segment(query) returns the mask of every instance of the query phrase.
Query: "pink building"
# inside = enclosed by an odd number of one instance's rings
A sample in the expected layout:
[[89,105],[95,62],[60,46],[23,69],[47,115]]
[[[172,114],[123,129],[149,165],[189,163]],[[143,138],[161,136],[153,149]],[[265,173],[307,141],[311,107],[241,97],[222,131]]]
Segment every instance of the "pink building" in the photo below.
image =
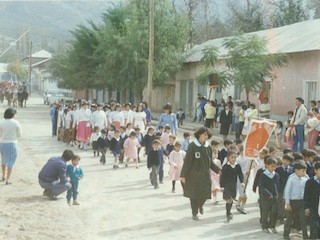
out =
[[[309,106],[311,100],[320,100],[320,19],[302,22],[282,27],[250,33],[247,35],[255,34],[268,40],[267,48],[270,54],[279,53],[285,53],[288,57],[288,66],[280,69],[273,69],[273,75],[272,79],[265,79],[267,88],[264,95],[269,97],[271,105],[271,113],[273,119],[284,119],[288,110],[294,110],[296,97],[301,97],[305,100],[305,104]],[[182,69],[176,76],[175,81],[175,101],[187,108],[191,108],[187,111],[190,115],[194,110],[194,103],[197,95],[205,86],[206,95],[213,99],[227,98],[230,95],[236,98],[244,99],[244,94],[239,92],[233,87],[226,89],[215,88],[210,90],[209,85],[203,86],[198,84],[197,77],[201,74],[203,67],[200,62],[202,55],[202,49],[208,46],[215,46],[219,48],[221,59],[218,69],[226,69],[222,56],[226,54],[226,50],[222,45],[225,38],[219,39],[210,40],[193,48],[188,56]],[[250,95],[250,101],[258,104],[258,93]]]

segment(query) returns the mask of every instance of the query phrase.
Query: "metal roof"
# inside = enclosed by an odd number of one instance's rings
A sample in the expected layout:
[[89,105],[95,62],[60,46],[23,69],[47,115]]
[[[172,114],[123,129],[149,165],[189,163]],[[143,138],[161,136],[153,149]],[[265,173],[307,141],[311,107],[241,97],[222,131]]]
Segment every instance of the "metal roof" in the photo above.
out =
[[[280,53],[293,53],[309,51],[320,50],[320,19],[305,21],[285,26],[277,28],[270,29],[249,33],[243,35],[252,35],[254,34],[267,39],[268,40],[267,47],[269,54]],[[184,63],[198,62],[202,59],[202,51],[205,47],[212,46],[216,46],[219,50],[219,54],[221,58],[227,53],[227,49],[223,47],[224,40],[233,37],[225,37],[227,38],[222,38],[210,40],[193,48],[188,52]]]
[[41,50],[31,55],[33,59],[34,58],[41,58],[48,59],[52,58],[52,54],[48,52],[45,50]]

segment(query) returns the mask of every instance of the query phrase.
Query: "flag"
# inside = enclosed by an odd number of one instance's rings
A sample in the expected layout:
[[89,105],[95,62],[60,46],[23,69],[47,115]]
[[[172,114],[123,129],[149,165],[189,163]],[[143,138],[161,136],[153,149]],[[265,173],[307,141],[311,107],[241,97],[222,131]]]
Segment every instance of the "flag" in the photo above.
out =
[[244,156],[246,157],[253,158],[257,157],[259,153],[267,144],[276,126],[276,121],[268,119],[256,118],[252,118],[250,124],[249,130],[244,144]]

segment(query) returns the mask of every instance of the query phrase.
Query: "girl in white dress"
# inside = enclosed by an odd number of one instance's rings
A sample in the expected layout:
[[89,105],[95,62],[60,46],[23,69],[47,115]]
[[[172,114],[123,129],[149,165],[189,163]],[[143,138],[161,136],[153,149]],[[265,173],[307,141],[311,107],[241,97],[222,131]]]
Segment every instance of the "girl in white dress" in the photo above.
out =
[[[186,153],[185,151],[181,150],[181,144],[178,142],[176,142],[174,146],[174,150],[169,154],[169,160],[171,168],[170,169],[169,173],[169,177],[172,182],[172,193],[175,193],[175,182],[179,180],[180,180],[180,175]],[[183,185],[181,182],[182,187],[183,189]]]
[[140,128],[140,131],[143,132],[145,131],[146,119],[146,114],[143,110],[143,105],[140,103],[137,108],[136,112],[134,112],[133,117],[133,128],[137,128],[136,127]]

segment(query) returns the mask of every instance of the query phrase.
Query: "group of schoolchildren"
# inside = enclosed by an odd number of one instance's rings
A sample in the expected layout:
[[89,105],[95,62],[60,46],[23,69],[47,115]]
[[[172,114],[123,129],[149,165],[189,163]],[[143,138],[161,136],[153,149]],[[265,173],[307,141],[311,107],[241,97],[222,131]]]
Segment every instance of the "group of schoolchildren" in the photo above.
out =
[[[284,224],[284,229],[283,238],[290,239],[290,233],[292,228],[302,231],[303,239],[320,239],[319,199],[320,193],[320,159],[316,151],[304,149],[301,154],[297,153],[292,153],[290,149],[283,150],[283,158],[277,157],[277,147],[265,148],[261,150],[258,157],[251,161],[243,156],[243,148],[240,140],[237,140],[235,144],[228,140],[224,140],[224,148],[220,151],[217,150],[219,143],[212,140],[213,151],[218,159],[214,160],[217,165],[222,164],[221,176],[212,172],[212,189],[215,203],[217,202],[216,197],[217,191],[223,191],[223,197],[226,201],[227,220],[230,221],[233,217],[230,211],[233,202],[236,198],[236,192],[238,189],[239,194],[236,207],[239,212],[244,214],[248,213],[244,210],[247,198],[245,191],[251,171],[254,175],[253,192],[259,192],[260,223],[263,231],[267,233],[278,233],[275,227],[278,220],[280,224]],[[307,227],[308,223],[310,226],[310,234],[308,234]]]

